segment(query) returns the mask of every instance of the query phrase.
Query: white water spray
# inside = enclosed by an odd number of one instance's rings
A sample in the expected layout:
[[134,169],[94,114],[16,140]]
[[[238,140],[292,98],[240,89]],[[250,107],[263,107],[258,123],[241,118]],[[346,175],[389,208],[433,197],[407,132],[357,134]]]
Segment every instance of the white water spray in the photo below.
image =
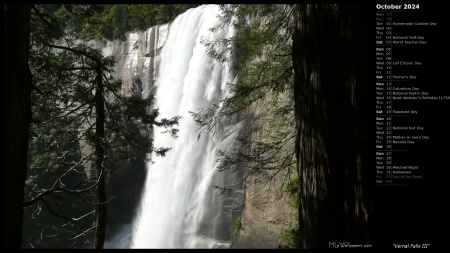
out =
[[211,185],[212,176],[216,169],[216,163],[215,150],[218,145],[224,146],[224,141],[228,142],[231,138],[223,139],[221,134],[204,134],[197,140],[197,127],[189,112],[204,107],[219,103],[228,93],[227,84],[233,81],[226,63],[219,63],[207,55],[206,47],[200,43],[201,37],[211,40],[232,36],[233,30],[228,27],[213,33],[208,30],[217,25],[219,21],[216,16],[220,11],[217,5],[204,5],[197,8],[189,10],[177,18],[170,27],[170,31],[160,56],[159,74],[156,81],[156,100],[154,106],[159,109],[160,118],[170,118],[177,115],[182,116],[179,125],[178,139],[173,139],[167,134],[159,133],[164,130],[155,128],[154,141],[154,147],[172,147],[165,157],[157,157],[152,155],[153,164],[146,165],[148,170],[145,188],[142,196],[141,205],[133,224],[131,248],[183,248],[206,247],[200,243],[199,227],[207,208],[211,203],[207,204],[209,193],[214,190]]

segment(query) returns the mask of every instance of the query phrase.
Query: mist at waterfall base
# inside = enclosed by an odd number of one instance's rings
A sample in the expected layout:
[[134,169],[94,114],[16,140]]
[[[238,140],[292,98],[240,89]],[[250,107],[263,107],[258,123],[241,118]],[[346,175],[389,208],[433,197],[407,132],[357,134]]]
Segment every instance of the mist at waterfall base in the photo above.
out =
[[217,5],[204,5],[188,11],[177,17],[171,25],[167,39],[159,56],[158,73],[155,84],[156,89],[154,106],[159,109],[160,114],[159,118],[171,118],[177,115],[182,117],[179,123],[178,138],[174,139],[162,129],[155,128],[154,137],[154,147],[172,147],[165,157],[158,157],[152,154],[152,163],[147,163],[147,176],[140,205],[133,223],[129,225],[124,225],[122,231],[115,235],[112,240],[105,243],[105,248],[207,248],[228,247],[226,235],[220,234],[226,216],[228,225],[232,219],[230,200],[226,201],[212,185],[224,184],[223,174],[217,171],[217,159],[214,152],[218,149],[223,150],[239,149],[239,142],[236,141],[242,122],[234,122],[232,118],[221,124],[225,127],[214,134],[205,132],[198,138],[198,128],[189,111],[196,111],[200,108],[210,107],[214,104],[220,105],[220,101],[229,95],[227,83],[234,81],[227,63],[219,63],[208,56],[205,46],[200,43],[202,38],[212,41],[233,35],[233,28],[226,26],[213,33],[208,30],[219,23],[217,16],[220,10]]

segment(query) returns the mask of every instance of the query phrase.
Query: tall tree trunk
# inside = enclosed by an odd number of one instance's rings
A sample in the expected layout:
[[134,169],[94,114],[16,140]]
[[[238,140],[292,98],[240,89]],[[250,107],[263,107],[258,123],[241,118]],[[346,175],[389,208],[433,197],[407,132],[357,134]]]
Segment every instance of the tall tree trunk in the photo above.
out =
[[30,123],[31,125],[31,90],[32,84],[31,73],[28,65],[29,53],[30,19],[31,9],[31,5],[19,5],[4,5],[4,122],[4,230],[4,238],[5,248],[20,248],[22,239],[23,203],[25,182],[27,170],[27,157]]
[[105,187],[105,145],[104,138],[105,132],[104,125],[105,121],[104,94],[104,89],[102,79],[102,71],[100,61],[97,62],[98,70],[97,68],[96,84],[97,84],[95,97],[96,123],[96,142],[95,147],[96,159],[95,163],[97,174],[99,181],[97,188],[97,200],[98,202],[96,206],[97,220],[95,247],[97,249],[102,249],[104,244],[106,234],[107,214],[106,192]]
[[98,178],[96,208],[96,230],[94,247],[97,249],[102,249],[105,241],[106,232],[107,216],[106,189],[105,166],[106,155],[105,144],[105,121],[104,86],[102,76],[102,65],[101,58],[79,50],[63,46],[59,46],[50,44],[45,44],[51,47],[70,51],[87,57],[96,63],[96,77],[95,81],[96,87],[96,92],[94,97],[95,103],[96,118],[95,123],[95,156],[96,154],[95,163],[95,169]]
[[300,245],[304,248],[329,248],[333,242],[349,242],[353,244],[362,244],[369,243],[369,222],[371,214],[370,201],[371,196],[370,165],[368,161],[370,127],[367,118],[370,114],[370,80],[368,71],[371,57],[367,55],[369,45],[367,38],[371,27],[363,27],[371,22],[369,12],[354,5],[296,5],[294,9],[293,51],[294,77],[294,96],[297,133],[296,150],[299,174],[299,207]]

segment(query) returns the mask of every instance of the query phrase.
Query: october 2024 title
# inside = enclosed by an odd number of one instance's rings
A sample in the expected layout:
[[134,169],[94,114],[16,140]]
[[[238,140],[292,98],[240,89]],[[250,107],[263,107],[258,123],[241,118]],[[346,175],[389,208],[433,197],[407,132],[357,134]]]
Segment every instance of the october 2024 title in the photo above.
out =
[[376,7],[376,9],[381,10],[394,10],[411,9],[418,9],[420,8],[419,4],[399,4],[401,5],[395,4],[377,4]]

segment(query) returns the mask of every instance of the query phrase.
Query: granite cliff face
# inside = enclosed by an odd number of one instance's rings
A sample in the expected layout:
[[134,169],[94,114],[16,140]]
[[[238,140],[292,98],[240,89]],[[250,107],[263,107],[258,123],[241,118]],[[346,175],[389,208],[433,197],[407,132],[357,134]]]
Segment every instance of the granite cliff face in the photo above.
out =
[[[288,204],[289,193],[286,190],[287,183],[295,177],[295,173],[288,175],[288,171],[285,167],[282,171],[275,170],[264,173],[249,170],[244,173],[245,206],[240,216],[241,227],[233,240],[230,248],[255,248],[260,249],[269,248],[277,248],[284,243],[282,236],[283,229],[294,228],[296,224],[297,209]],[[253,142],[260,142],[267,141],[263,131],[272,131],[274,126],[270,124],[276,118],[264,108],[264,101],[261,101],[251,106],[243,115],[248,119],[248,132],[246,132],[245,138]],[[294,145],[293,140],[284,147],[287,149],[293,149]],[[243,152],[248,152],[249,147],[244,147]],[[250,131],[257,128],[261,131]]]
[[154,91],[153,87],[157,74],[158,56],[167,39],[168,34],[171,24],[165,24],[152,27],[142,32],[135,32],[127,33],[125,41],[118,40],[101,42],[97,41],[91,41],[87,43],[95,48],[101,49],[105,56],[114,56],[117,61],[114,69],[113,78],[123,81],[122,94],[128,96],[133,95],[147,96]]

